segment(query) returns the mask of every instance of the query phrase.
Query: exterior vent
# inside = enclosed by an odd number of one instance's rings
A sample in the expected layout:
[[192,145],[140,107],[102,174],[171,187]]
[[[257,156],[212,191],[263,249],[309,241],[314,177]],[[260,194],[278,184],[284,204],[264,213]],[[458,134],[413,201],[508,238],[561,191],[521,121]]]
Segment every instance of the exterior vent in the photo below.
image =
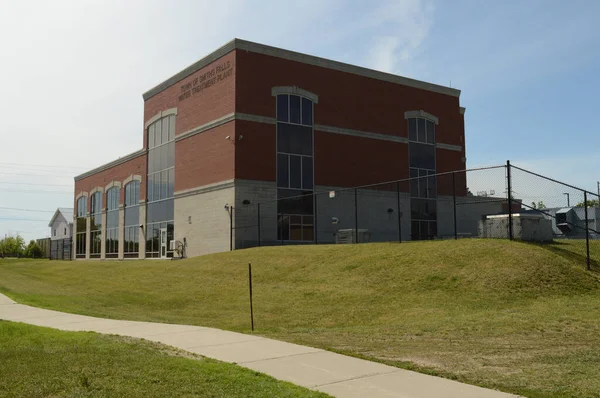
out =
[[[351,244],[357,242],[356,237],[355,229],[342,229],[337,231],[336,238],[336,244]],[[358,229],[358,243],[366,243],[371,241],[371,235],[368,229]]]

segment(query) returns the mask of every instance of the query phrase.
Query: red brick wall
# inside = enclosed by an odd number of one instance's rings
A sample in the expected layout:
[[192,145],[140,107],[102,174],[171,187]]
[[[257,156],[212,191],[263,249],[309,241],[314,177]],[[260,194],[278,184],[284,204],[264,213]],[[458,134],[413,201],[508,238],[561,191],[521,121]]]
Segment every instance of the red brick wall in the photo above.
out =
[[[142,179],[140,187],[140,200],[146,199],[146,179],[147,155],[143,155],[116,166],[75,182],[75,197],[82,191],[89,193],[94,187],[102,187],[103,189],[112,181],[117,181],[122,182],[131,175],[140,175]],[[120,204],[124,204],[124,189],[120,189]],[[102,206],[106,208],[106,192],[104,192]],[[77,204],[75,199],[74,204],[74,209],[77,209]],[[88,211],[89,213],[90,200],[88,200]]]
[[[144,108],[144,124],[159,112],[172,108],[178,108],[178,114],[176,120],[176,133],[177,135],[230,113],[234,112],[235,100],[236,62],[235,51],[233,51],[154,96],[145,101]],[[196,88],[200,88],[202,84],[212,80],[213,84],[196,93],[191,93]],[[190,97],[179,99],[186,92],[190,92]],[[146,134],[144,134],[144,148],[148,147]],[[216,68],[226,68],[219,73]],[[214,75],[209,74],[214,70]]]
[[276,125],[238,120],[236,123],[236,135],[243,135],[243,140],[236,143],[235,158],[236,169],[235,170],[235,178],[265,181],[276,181]]
[[404,116],[404,111],[424,110],[440,118],[438,129],[439,142],[460,145],[460,137],[463,133],[462,124],[462,116],[459,112],[459,98],[451,96],[392,83],[279,58],[239,50],[236,54],[238,70],[236,74],[237,86],[236,111],[274,117],[275,113],[275,99],[271,95],[271,86],[296,86],[319,95],[319,104],[315,105],[315,123],[326,125],[407,137],[407,126]]
[[[236,112],[275,117],[275,98],[270,94],[273,86],[296,86],[319,95],[319,103],[314,106],[314,122],[318,124],[404,137],[408,136],[404,111],[424,110],[438,117],[439,121],[436,132],[438,142],[456,145],[464,145],[464,120],[459,109],[459,99],[455,97],[301,63],[254,53],[238,51],[236,55]],[[315,132],[315,183],[320,185],[351,186],[408,178],[408,164],[406,144],[320,132]],[[250,130],[252,143],[238,145],[236,157],[236,178],[274,181],[275,177],[275,126],[264,125],[264,127],[255,126]],[[464,169],[463,153],[438,149],[438,167],[439,171]],[[249,148],[257,152],[253,157]]]
[[[175,192],[182,190],[219,182],[234,178],[234,166],[235,146],[245,142],[240,140],[237,144],[234,140],[235,134],[235,123],[233,121],[207,131],[176,142],[175,147]],[[230,140],[225,139],[230,135]]]

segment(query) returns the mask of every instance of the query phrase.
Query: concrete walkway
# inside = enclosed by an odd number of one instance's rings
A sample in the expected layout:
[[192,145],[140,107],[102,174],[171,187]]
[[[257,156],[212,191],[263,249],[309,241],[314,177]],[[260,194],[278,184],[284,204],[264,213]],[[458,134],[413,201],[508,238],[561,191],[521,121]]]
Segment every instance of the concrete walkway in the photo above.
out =
[[410,371],[317,349],[250,335],[196,326],[114,320],[65,313],[17,304],[7,297],[0,294],[0,319],[59,329],[67,331],[89,331],[141,338],[165,344],[208,357],[237,364],[301,386],[324,392],[337,397],[368,397],[372,398],[387,397],[416,398],[505,398],[517,396]]

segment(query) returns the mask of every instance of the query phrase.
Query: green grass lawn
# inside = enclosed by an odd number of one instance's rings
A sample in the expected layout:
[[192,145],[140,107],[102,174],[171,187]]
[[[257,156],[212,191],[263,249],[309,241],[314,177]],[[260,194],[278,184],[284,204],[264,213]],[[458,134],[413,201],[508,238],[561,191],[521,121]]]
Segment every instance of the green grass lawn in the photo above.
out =
[[0,321],[0,396],[7,397],[182,397],[326,397],[327,395],[305,389],[250,370],[187,353],[162,345],[136,339],[79,332],[65,332],[17,323]]
[[563,242],[541,246],[501,240],[458,240],[389,244],[268,247],[217,254],[180,261],[76,262],[0,260],[0,291],[22,303],[69,312],[114,318],[200,325],[245,332],[250,330],[247,263],[253,263],[254,304],[257,332],[265,336],[364,357],[530,397],[597,397],[600,387],[600,280],[596,273],[587,272],[581,258],[581,242]]

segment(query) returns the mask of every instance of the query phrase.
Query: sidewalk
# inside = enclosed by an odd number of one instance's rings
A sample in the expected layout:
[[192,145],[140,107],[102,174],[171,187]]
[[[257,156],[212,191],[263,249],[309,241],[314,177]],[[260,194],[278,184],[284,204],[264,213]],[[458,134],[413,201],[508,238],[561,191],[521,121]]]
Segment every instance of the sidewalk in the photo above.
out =
[[337,397],[368,397],[372,398],[387,397],[416,398],[508,398],[516,395],[499,392],[355,358],[341,355],[322,350],[255,336],[209,328],[194,326],[114,320],[65,313],[17,304],[7,297],[0,294],[0,319],[59,329],[67,331],[89,331],[141,338],[165,344],[208,357],[237,364],[301,386],[324,392]]

